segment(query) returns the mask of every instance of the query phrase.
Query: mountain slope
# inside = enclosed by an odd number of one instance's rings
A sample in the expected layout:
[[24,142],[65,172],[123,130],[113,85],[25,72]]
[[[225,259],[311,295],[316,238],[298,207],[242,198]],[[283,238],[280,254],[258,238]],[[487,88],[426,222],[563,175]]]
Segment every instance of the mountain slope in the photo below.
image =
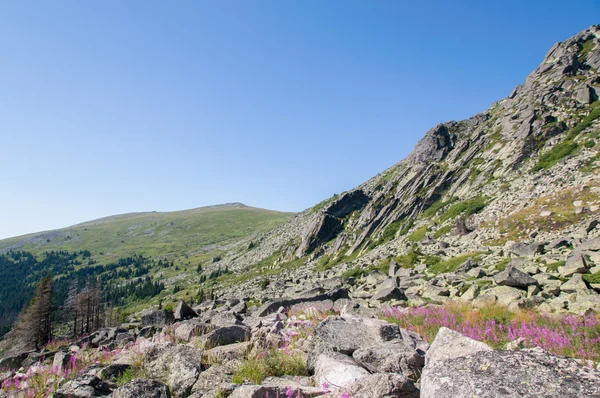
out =
[[[600,92],[600,27],[595,26],[553,47],[538,68],[506,98],[494,104],[490,109],[467,120],[442,123],[430,130],[406,159],[356,188],[305,211],[285,225],[263,236],[251,252],[230,252],[223,261],[243,275],[251,272],[253,277],[244,285],[248,295],[276,295],[276,291],[257,292],[256,284],[264,272],[272,278],[278,268],[296,268],[278,279],[310,278],[314,269],[327,272],[318,278],[335,277],[355,268],[374,268],[393,258],[407,262],[410,267],[420,265],[435,271],[452,268],[443,263],[473,253],[483,265],[491,266],[509,261],[511,241],[549,240],[568,235],[580,241],[599,233],[596,229],[587,230],[600,203],[598,175],[600,104],[597,100]],[[564,260],[563,253],[551,252],[540,261],[551,263]],[[232,293],[224,283],[223,294]],[[433,267],[437,261],[445,266]]]
[[201,257],[207,253],[221,250],[232,244],[256,234],[269,230],[290,219],[294,214],[254,208],[239,204],[226,204],[172,212],[131,213],[103,218],[83,223],[66,228],[7,239],[0,241],[0,254],[9,250],[24,250],[37,254],[52,250],[65,250],[69,251],[90,250],[96,262],[110,261],[133,254],[141,254],[154,257]]

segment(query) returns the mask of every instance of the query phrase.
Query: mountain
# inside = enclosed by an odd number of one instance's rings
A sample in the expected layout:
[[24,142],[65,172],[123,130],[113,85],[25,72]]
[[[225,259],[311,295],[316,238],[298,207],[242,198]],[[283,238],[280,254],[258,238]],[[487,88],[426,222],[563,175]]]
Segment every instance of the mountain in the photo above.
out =
[[222,253],[235,247],[247,248],[253,237],[289,220],[294,214],[255,208],[235,203],[173,212],[154,212],[125,214],[94,220],[63,229],[32,234],[0,241],[0,336],[7,331],[21,309],[32,297],[36,283],[49,271],[55,279],[56,304],[59,308],[66,298],[69,284],[74,280],[81,286],[88,278],[99,278],[113,293],[108,302],[123,307],[142,302],[164,290],[164,281],[171,277],[184,279],[188,268],[195,273],[199,265],[219,258]]
[[[33,352],[29,340],[16,347],[8,337],[0,349],[5,351],[0,396],[111,396],[202,397],[335,396],[359,398],[407,397],[424,398],[523,396],[567,397],[600,395],[600,135],[600,26],[594,26],[554,46],[534,72],[506,98],[469,120],[444,122],[429,130],[406,159],[350,191],[335,196],[293,217],[237,205],[168,214],[143,213],[113,217],[52,232],[2,242],[6,253],[0,256],[0,283],[19,297],[49,270],[53,272],[56,302],[64,301],[68,285],[78,280],[77,297],[103,291],[87,287],[96,280],[103,286],[104,297],[78,301],[68,329],[81,331]],[[123,311],[119,317],[104,317],[109,326],[89,331],[90,303],[103,301]]]
[[[516,256],[515,243],[547,247],[530,264],[553,271],[568,258],[569,250],[582,241],[598,236],[599,232],[595,227],[600,201],[599,161],[600,115],[600,75],[600,51],[598,26],[594,26],[571,38],[555,45],[536,69],[508,97],[493,104],[491,108],[467,120],[442,123],[429,130],[406,159],[357,187],[303,212],[286,224],[261,236],[252,251],[227,253],[222,262],[238,273],[234,292],[240,297],[266,298],[295,290],[293,280],[307,280],[301,287],[325,285],[323,280],[334,280],[342,275],[361,275],[377,268],[386,269],[393,258],[401,267],[417,269],[426,276],[415,284],[413,300],[432,299],[422,295],[428,288],[427,278],[458,269],[469,257],[483,270],[488,281]],[[472,283],[450,283],[450,290],[440,281],[444,295],[436,298],[442,300],[457,296]],[[572,308],[597,306],[598,297],[588,284],[592,299],[582,299]],[[257,287],[264,276],[272,279],[271,288],[260,291]],[[367,286],[356,286],[364,297],[374,294]],[[226,296],[234,293],[225,281],[221,293]],[[566,244],[542,245],[564,237]],[[598,271],[597,264],[590,261],[584,269]],[[587,280],[599,279],[586,276]]]

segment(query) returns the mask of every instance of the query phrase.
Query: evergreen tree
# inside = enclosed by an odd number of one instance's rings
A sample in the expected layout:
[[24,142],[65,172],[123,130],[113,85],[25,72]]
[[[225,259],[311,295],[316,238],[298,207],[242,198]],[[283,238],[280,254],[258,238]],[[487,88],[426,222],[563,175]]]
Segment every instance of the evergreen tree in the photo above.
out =
[[18,319],[13,333],[8,337],[18,343],[26,347],[33,347],[37,350],[50,341],[52,330],[52,277],[48,275],[39,282],[35,295],[30,304],[21,314]]

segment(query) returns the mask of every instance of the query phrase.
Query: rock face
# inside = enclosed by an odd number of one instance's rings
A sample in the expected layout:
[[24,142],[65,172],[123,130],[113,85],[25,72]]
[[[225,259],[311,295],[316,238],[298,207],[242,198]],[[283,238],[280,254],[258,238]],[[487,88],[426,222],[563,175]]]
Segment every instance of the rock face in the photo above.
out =
[[573,397],[591,397],[600,395],[600,372],[580,365],[574,360],[553,356],[540,349],[534,350],[510,351],[483,350],[469,355],[450,358],[442,361],[435,361],[425,367],[421,384],[421,398],[479,397],[483,398],[537,396],[552,398]]

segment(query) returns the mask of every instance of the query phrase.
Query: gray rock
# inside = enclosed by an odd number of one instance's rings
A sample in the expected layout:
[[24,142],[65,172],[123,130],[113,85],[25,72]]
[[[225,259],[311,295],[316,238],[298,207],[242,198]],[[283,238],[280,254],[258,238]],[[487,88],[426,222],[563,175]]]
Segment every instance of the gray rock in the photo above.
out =
[[201,336],[215,329],[215,325],[208,324],[195,319],[183,321],[173,325],[174,329],[174,333],[177,338],[183,341],[190,341],[194,337]]
[[393,277],[397,274],[396,273],[399,269],[400,268],[396,261],[392,259],[389,265],[388,276]]
[[560,286],[560,290],[563,292],[570,293],[589,294],[589,290],[586,284],[582,278],[582,274],[573,274],[569,280]]
[[327,352],[319,355],[316,359],[314,367],[314,377],[319,386],[325,383],[342,388],[348,386],[356,381],[369,376],[370,374],[367,370],[357,364],[353,359],[348,356],[338,352]]
[[541,243],[528,243],[521,242],[514,244],[511,248],[511,252],[516,255],[520,257],[533,257],[538,254],[543,254],[544,250],[545,244]]
[[150,310],[145,312],[141,316],[142,324],[145,326],[149,326],[153,325],[158,326],[164,326],[172,323],[174,319],[173,315],[170,311],[164,310]]
[[491,347],[484,343],[474,340],[443,326],[438,332],[426,355],[426,366],[430,367],[446,360],[454,358],[466,356],[481,351],[492,351]]
[[54,395],[54,398],[89,398],[109,395],[111,391],[107,384],[95,376],[87,375],[82,375],[66,383],[59,388]]
[[526,288],[531,285],[537,285],[537,281],[524,272],[520,270],[514,266],[507,266],[507,268],[493,277],[496,284],[503,286],[508,286],[522,288]]
[[262,317],[277,311],[281,307],[287,308],[297,304],[304,303],[327,300],[335,301],[341,298],[348,298],[348,291],[344,287],[330,292],[322,294],[308,295],[303,297],[295,298],[280,299],[268,302],[259,307],[253,315],[258,317]]
[[143,369],[149,378],[158,379],[166,383],[175,396],[186,396],[190,394],[192,387],[195,383],[201,371],[201,366],[202,350],[194,347],[183,345],[167,343],[155,345],[148,350],[144,356],[143,361]]
[[118,378],[122,376],[125,372],[131,368],[131,366],[127,364],[112,364],[105,367],[99,372],[99,376],[102,380],[114,382]]
[[417,398],[420,396],[419,391],[413,383],[402,374],[386,373],[373,374],[361,379],[342,389],[346,393],[353,398]]
[[384,288],[379,288],[376,292],[371,298],[378,301],[383,302],[389,301],[394,299],[397,300],[407,300],[407,299],[403,292],[399,288],[395,287],[388,287]]
[[184,300],[180,300],[177,305],[174,311],[173,315],[176,321],[177,320],[183,320],[193,318],[198,316],[198,315]]
[[568,257],[564,266],[558,268],[558,270],[561,276],[570,276],[576,273],[588,273],[589,266],[585,255],[580,252],[576,250],[573,254]]
[[579,364],[576,360],[554,356],[540,349],[515,351],[482,351],[466,356],[437,361],[425,367],[421,383],[421,398],[457,398],[464,397],[495,398],[502,396],[511,397],[536,397],[553,398],[576,397],[594,397],[600,395],[600,372]]
[[53,366],[54,368],[63,369],[67,367],[70,363],[71,358],[71,354],[63,351],[58,351],[54,356],[53,362]]
[[368,370],[373,373],[400,373],[410,379],[415,381],[420,379],[421,369],[424,365],[424,359],[420,356],[412,345],[402,340],[379,344],[371,347],[358,349],[352,355],[356,362]]
[[337,351],[350,355],[359,348],[366,347],[392,340],[397,340],[401,338],[400,330],[398,326],[381,320],[367,318],[347,316],[333,316],[322,321],[315,331],[315,337]]
[[31,352],[23,352],[17,354],[6,357],[0,360],[0,370],[10,369],[11,370],[16,370],[20,368],[23,362],[28,356]]
[[510,305],[511,303],[519,301],[524,295],[524,291],[508,286],[498,286],[485,291],[486,295],[494,295],[499,303],[506,306]]
[[210,349],[219,346],[249,341],[251,336],[250,328],[243,325],[232,325],[234,326],[221,327],[205,335],[202,339],[205,349]]
[[156,380],[134,380],[115,390],[112,395],[113,398],[170,398],[171,396],[169,389],[166,385]]

